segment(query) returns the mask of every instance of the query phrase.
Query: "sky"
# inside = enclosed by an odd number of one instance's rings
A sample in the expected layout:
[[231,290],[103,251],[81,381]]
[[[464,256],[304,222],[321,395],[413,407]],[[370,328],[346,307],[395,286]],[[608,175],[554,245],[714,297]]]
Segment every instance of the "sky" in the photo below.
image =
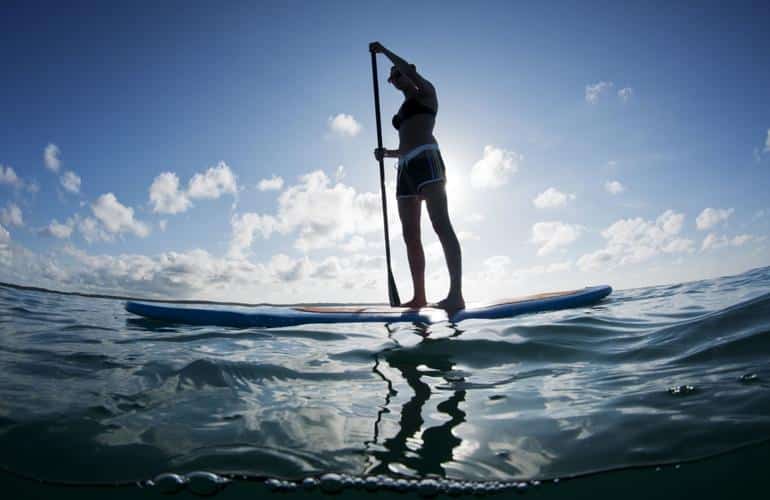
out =
[[[0,7],[0,58],[3,62],[0,140],[0,281],[63,290],[162,298],[195,298],[252,302],[387,302],[387,291],[375,121],[369,43],[376,40],[408,61],[435,86],[440,104],[435,131],[446,165],[449,211],[463,251],[463,284],[466,301],[474,302],[605,283],[619,289],[710,278],[770,264],[770,73],[769,6],[744,2],[473,2],[70,2],[4,1]],[[410,297],[411,281],[396,210],[393,159],[385,167],[393,268],[402,300]],[[428,300],[440,300],[448,290],[448,275],[439,243],[423,210]],[[378,54],[384,147],[396,149],[399,137],[389,122],[404,97],[386,82],[390,61]]]

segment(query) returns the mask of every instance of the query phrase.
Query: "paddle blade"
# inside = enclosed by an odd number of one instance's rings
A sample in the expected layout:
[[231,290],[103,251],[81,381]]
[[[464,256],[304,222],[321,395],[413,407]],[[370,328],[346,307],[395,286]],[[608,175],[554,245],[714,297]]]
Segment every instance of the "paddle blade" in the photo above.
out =
[[397,307],[401,305],[400,297],[399,296],[394,278],[392,274],[389,269],[388,276],[388,282],[389,302],[392,307]]

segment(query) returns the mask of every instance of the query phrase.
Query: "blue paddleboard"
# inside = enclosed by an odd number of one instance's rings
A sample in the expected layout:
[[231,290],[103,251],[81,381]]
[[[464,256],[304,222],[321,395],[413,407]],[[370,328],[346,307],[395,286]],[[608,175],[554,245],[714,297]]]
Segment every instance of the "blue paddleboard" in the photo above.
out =
[[404,322],[433,323],[444,321],[458,322],[467,319],[491,319],[512,317],[521,314],[590,306],[597,303],[611,293],[612,287],[605,285],[599,285],[578,290],[540,294],[478,305],[472,305],[449,316],[443,310],[430,308],[415,309],[381,306],[307,306],[280,307],[266,306],[250,306],[167,304],[128,301],[125,307],[128,312],[151,319],[180,324],[242,327],[281,327],[305,324],[374,322],[381,323]]

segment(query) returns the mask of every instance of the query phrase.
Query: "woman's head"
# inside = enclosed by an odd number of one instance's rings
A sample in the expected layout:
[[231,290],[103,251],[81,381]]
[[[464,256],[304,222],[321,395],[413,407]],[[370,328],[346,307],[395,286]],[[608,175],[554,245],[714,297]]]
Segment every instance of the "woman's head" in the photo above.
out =
[[[413,84],[409,78],[402,75],[398,68],[396,66],[392,66],[390,70],[390,74],[388,80],[388,82],[395,86],[397,89],[402,90]],[[409,64],[410,68],[416,72],[416,66],[413,64]]]

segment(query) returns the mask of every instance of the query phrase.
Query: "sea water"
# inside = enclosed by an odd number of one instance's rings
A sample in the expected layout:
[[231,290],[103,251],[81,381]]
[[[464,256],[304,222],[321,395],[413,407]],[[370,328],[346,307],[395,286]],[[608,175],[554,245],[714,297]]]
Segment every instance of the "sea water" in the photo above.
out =
[[770,273],[770,267],[718,279],[616,291],[597,306],[497,320],[470,320],[455,324],[340,324],[268,329],[182,326],[143,320],[124,311],[124,301],[0,286],[0,491],[37,492],[42,496],[103,498],[105,494],[151,497],[167,493],[252,497],[257,494],[290,497],[335,493],[344,497],[387,496],[400,491],[424,496],[465,494],[594,497],[623,483],[628,498],[660,496],[655,484],[713,495],[714,478],[727,493],[761,483],[770,451]]

